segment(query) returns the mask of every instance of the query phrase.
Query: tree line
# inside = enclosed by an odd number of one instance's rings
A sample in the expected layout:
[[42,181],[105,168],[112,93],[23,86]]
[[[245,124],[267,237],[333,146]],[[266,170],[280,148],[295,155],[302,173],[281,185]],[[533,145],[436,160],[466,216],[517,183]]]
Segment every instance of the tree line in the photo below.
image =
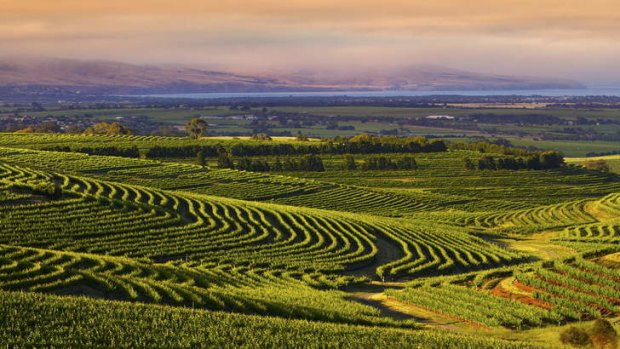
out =
[[537,152],[523,148],[519,148],[507,145],[490,143],[488,142],[475,142],[469,143],[459,142],[450,144],[450,150],[467,150],[476,151],[482,153],[491,153],[508,155],[517,156],[529,156],[534,154]]
[[530,154],[526,156],[516,156],[505,157],[488,155],[478,159],[465,158],[465,167],[471,170],[500,170],[504,169],[509,170],[518,170],[522,169],[537,170],[553,169],[561,167],[564,165],[564,158],[558,151],[544,151]]
[[[235,163],[231,155],[227,153],[221,153],[218,158],[218,167],[249,171],[261,172],[276,171],[300,171],[323,172],[325,169],[322,159],[316,154],[309,154],[299,159],[287,158],[283,160],[277,158],[274,162],[270,163],[264,160],[247,157],[242,157]],[[200,152],[197,157],[200,165],[205,166],[206,164],[204,156]]]
[[[366,171],[371,170],[412,170],[417,169],[417,163],[413,157],[403,157],[395,160],[388,158],[384,156],[373,156],[365,160],[362,164],[361,169]],[[349,166],[355,162],[351,163],[349,159],[345,159],[345,163]],[[355,170],[355,168],[346,168],[350,170]]]
[[300,142],[299,144],[275,142],[262,142],[252,144],[251,141],[230,145],[225,148],[222,144],[208,145],[153,146],[146,151],[146,158],[188,158],[197,156],[198,152],[202,152],[207,157],[216,157],[224,151],[236,157],[267,156],[282,156],[316,154],[361,154],[384,153],[418,153],[441,152],[447,151],[447,144],[441,140],[428,140],[423,137],[402,138],[396,137],[382,137],[365,135],[348,138],[336,138],[314,144]]
[[[225,168],[249,171],[260,172],[276,171],[277,172],[302,171],[322,172],[326,170],[321,158],[315,154],[308,154],[298,159],[288,157],[283,159],[277,158],[271,162],[261,159],[246,157],[235,159],[231,154],[224,152],[219,155],[217,162],[218,168]],[[378,170],[410,170],[417,169],[417,163],[413,157],[404,157],[397,159],[393,159],[383,156],[376,156],[370,157],[364,161],[359,166],[352,154],[346,154],[344,158],[344,163],[340,166],[340,170],[348,171],[361,170],[365,171]],[[197,155],[197,163],[201,166],[205,167],[207,163],[204,153],[200,152]]]

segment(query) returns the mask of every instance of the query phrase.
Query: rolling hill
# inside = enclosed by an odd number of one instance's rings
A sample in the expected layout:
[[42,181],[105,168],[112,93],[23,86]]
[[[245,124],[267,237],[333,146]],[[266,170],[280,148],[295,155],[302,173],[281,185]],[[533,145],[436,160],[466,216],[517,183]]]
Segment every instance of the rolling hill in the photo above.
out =
[[396,69],[379,69],[359,71],[335,72],[302,71],[286,73],[266,74],[242,74],[182,66],[172,66],[138,65],[106,61],[87,61],[51,58],[0,58],[0,89],[17,89],[23,92],[34,91],[56,91],[77,92],[98,95],[122,94],[237,92],[302,91],[334,91],[357,90],[377,91],[386,90],[476,90],[504,89],[561,89],[584,88],[580,83],[568,80],[527,77],[519,77],[469,72],[437,66],[419,65]]

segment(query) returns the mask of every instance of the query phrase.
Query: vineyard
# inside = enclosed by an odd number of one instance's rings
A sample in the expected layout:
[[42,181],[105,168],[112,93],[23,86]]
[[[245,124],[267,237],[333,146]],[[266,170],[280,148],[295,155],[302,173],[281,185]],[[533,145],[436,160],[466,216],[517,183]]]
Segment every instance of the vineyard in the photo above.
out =
[[[343,154],[325,154],[326,172],[254,172],[198,165],[189,160],[89,155],[72,148],[111,146],[147,150],[156,145],[181,147],[202,142],[228,147],[237,140],[187,140],[175,137],[34,135],[0,135],[0,317],[6,325],[0,328],[1,346],[50,346],[193,347],[197,346],[240,347],[306,346],[318,347],[536,348],[548,345],[543,341],[529,341],[527,333],[560,328],[597,319],[617,319],[620,313],[620,178],[572,166],[542,170],[474,170],[466,168],[464,160],[483,156],[472,149],[414,153],[417,169],[368,170],[342,170]],[[69,151],[49,151],[57,145],[70,147]],[[370,155],[356,154],[356,160],[363,161]],[[489,334],[484,337],[471,335],[478,330]],[[56,324],[48,331],[43,329],[50,321]],[[67,335],[62,329],[70,326],[73,332]],[[259,156],[270,162],[274,156]]]

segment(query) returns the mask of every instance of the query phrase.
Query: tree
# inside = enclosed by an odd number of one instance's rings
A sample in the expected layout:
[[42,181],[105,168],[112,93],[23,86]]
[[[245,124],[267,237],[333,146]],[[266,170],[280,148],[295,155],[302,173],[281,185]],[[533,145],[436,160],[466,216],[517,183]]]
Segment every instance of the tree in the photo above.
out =
[[345,154],[345,164],[344,168],[347,170],[355,170],[357,169],[357,165],[355,160],[353,156],[351,154],[347,154],[346,156]]
[[110,124],[106,122],[101,122],[87,128],[84,132],[84,134],[89,135],[99,134],[112,135],[130,135],[134,132],[129,128],[117,122],[114,122]]
[[305,155],[304,157],[301,161],[301,166],[299,166],[302,170],[311,171],[321,172],[325,171],[323,163],[321,158],[315,154]]
[[44,122],[43,122],[39,125],[35,127],[35,132],[40,133],[56,133],[60,132],[61,129],[57,122],[53,121],[46,121]]
[[334,130],[338,129],[338,123],[335,121],[331,120],[326,123],[326,130]]
[[42,112],[47,110],[41,105],[42,104],[36,102],[32,102],[31,104],[31,108],[33,112]]
[[540,170],[541,168],[540,158],[536,156],[529,156],[526,161],[526,168],[536,170]]
[[252,136],[253,141],[254,140],[263,141],[271,141],[272,139],[268,134],[264,133],[258,133]]
[[228,152],[223,152],[219,153],[218,162],[218,167],[221,168],[228,168],[232,169],[234,168],[234,164],[232,159]]
[[276,159],[272,167],[273,171],[283,171],[284,166],[280,158],[276,158]]
[[196,156],[197,158],[197,164],[202,167],[206,167],[206,163],[207,164],[205,155],[203,151],[199,151]]
[[298,131],[297,137],[296,137],[298,141],[308,141],[309,139],[307,135],[305,135],[300,131]]
[[34,129],[31,127],[28,127],[15,131],[15,133],[34,133]]
[[413,170],[417,169],[417,164],[414,158],[409,156],[400,159],[396,161],[396,165],[398,169],[403,170]]
[[198,139],[202,136],[203,136],[208,126],[208,124],[203,120],[199,118],[194,118],[186,123],[185,128],[188,133],[189,137],[192,139]]
[[125,126],[124,126],[117,122],[113,122],[113,123],[108,125],[108,128],[106,134],[111,135],[129,135],[133,134],[133,130]]
[[[367,160],[363,163],[362,168],[364,170],[394,170],[399,169],[399,165],[387,157],[381,156],[372,156],[367,158]],[[414,166],[414,164],[410,163],[406,160],[404,160],[408,162],[407,164],[403,163],[403,166]],[[410,159],[414,162],[413,158]]]
[[541,168],[546,169],[556,168],[561,167],[564,163],[563,156],[559,152],[555,151],[545,151],[539,154],[539,159]]
[[479,160],[478,163],[478,168],[479,170],[492,169],[497,169],[496,159],[492,156],[485,156]]
[[465,167],[469,170],[474,170],[476,169],[476,165],[472,159],[470,158],[465,158]]
[[84,130],[83,128],[78,125],[69,125],[64,128],[64,132],[68,134],[79,134],[83,132]]

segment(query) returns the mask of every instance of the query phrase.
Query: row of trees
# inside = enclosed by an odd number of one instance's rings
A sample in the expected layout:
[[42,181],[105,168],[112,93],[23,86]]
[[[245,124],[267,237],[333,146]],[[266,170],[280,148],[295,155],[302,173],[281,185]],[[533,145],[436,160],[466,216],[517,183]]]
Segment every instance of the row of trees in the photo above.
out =
[[465,167],[471,170],[503,170],[501,169],[512,170],[526,169],[535,170],[552,169],[562,167],[564,164],[564,158],[559,152],[553,151],[545,151],[531,154],[526,156],[516,157],[507,157],[485,156],[479,159],[465,158]]
[[459,142],[450,144],[450,150],[469,150],[476,151],[482,153],[491,153],[508,155],[519,156],[527,156],[536,153],[527,149],[514,147],[507,145],[497,144],[485,142],[463,143]]
[[[325,171],[322,159],[318,156],[314,154],[307,155],[299,159],[287,158],[285,160],[277,159],[271,164],[264,160],[245,157],[239,159],[236,164],[230,154],[226,153],[221,153],[218,159],[218,167],[223,168],[227,168],[240,170],[264,172],[269,171],[304,171],[321,172]],[[204,158],[199,153],[198,158],[198,163],[204,166]]]
[[285,143],[281,142],[259,142],[245,141],[235,143],[224,148],[221,144],[207,145],[154,146],[146,152],[146,158],[187,158],[197,156],[198,152],[203,152],[206,157],[214,157],[225,151],[236,157],[265,156],[282,156],[316,154],[361,154],[384,153],[407,153],[430,152],[442,152],[447,150],[446,144],[440,140],[429,141],[422,137],[409,138],[387,137],[365,136],[360,139],[355,137],[350,139],[332,140],[324,142]]
[[117,122],[108,123],[106,122],[102,122],[94,125],[85,129],[84,132],[85,135],[95,135],[93,134],[102,135],[132,135],[134,130],[121,124]]
[[596,157],[603,156],[616,155],[620,155],[620,150],[614,150],[616,151],[600,152],[590,152],[586,154],[586,157]]
[[[362,165],[362,170],[410,170],[417,169],[417,163],[413,157],[403,157],[396,160],[381,156],[375,156],[367,159]],[[345,162],[349,164],[349,162]]]
[[[219,155],[217,164],[219,168],[227,168],[240,170],[261,172],[270,171],[314,171],[319,172],[326,171],[322,160],[317,154],[309,154],[297,159],[288,157],[284,159],[276,158],[274,162],[269,162],[263,159],[259,159],[248,157],[243,157],[236,160],[228,153],[223,152]],[[365,171],[372,170],[408,170],[417,169],[417,163],[413,157],[403,157],[395,160],[382,156],[371,157],[366,160],[359,167],[354,157],[350,154],[346,154],[341,170],[355,170],[360,169]],[[203,152],[197,153],[197,163],[202,166],[206,166],[207,162]]]
[[129,135],[134,134],[132,129],[117,122],[107,123],[109,122],[101,122],[93,125],[85,129],[78,125],[65,125],[63,130],[57,121],[44,121],[43,123],[28,126],[18,130],[14,133],[59,133],[63,132],[69,134],[79,134],[81,133],[87,135]]

